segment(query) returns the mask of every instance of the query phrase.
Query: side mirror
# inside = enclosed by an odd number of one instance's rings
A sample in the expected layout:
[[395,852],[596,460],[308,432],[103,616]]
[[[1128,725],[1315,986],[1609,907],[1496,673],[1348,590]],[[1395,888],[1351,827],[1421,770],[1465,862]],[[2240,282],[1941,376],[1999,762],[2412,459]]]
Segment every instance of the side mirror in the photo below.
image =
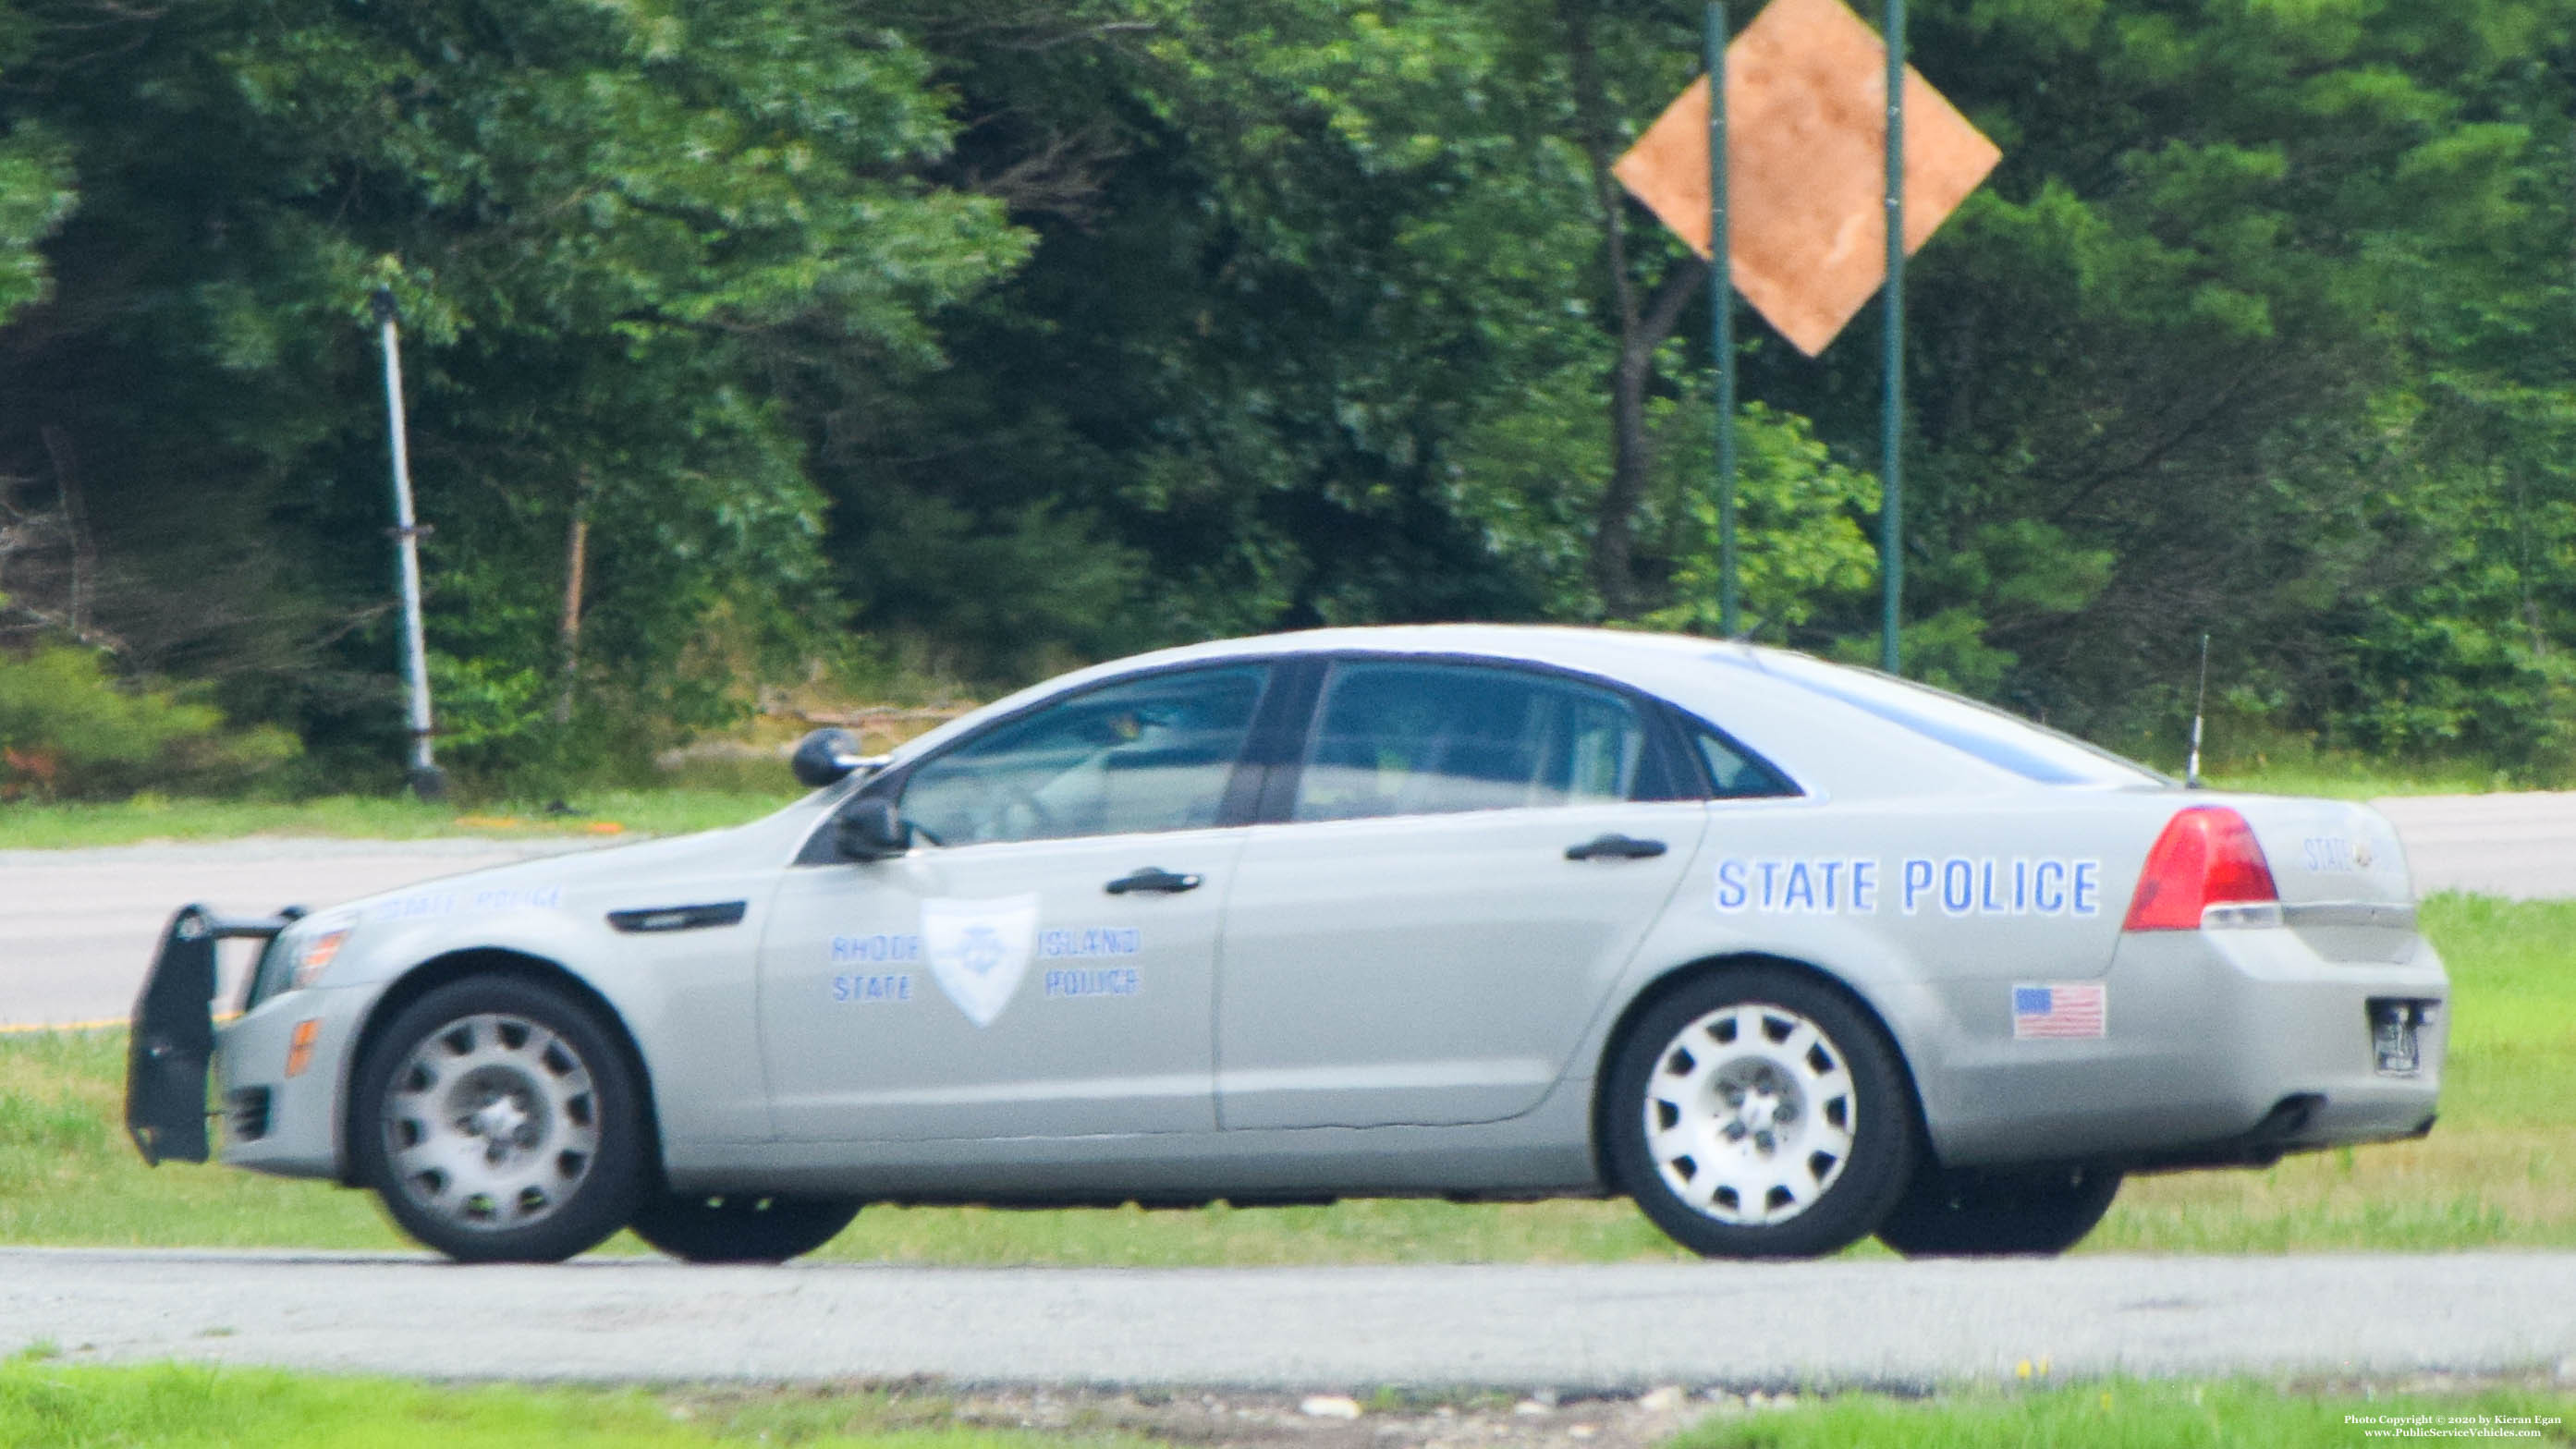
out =
[[880,797],[859,799],[840,812],[835,825],[835,841],[844,858],[864,861],[898,857],[910,851],[914,828],[899,817],[892,802]]
[[806,787],[818,789],[843,779],[864,763],[858,740],[845,729],[821,728],[808,733],[799,743],[791,759],[791,767],[796,779]]

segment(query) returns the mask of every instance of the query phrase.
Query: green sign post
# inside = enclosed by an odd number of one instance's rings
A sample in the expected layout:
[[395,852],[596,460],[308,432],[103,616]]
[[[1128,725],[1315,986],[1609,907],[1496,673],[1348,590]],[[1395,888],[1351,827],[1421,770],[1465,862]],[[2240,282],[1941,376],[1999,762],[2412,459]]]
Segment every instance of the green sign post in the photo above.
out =
[[1906,71],[1905,0],[1886,0],[1882,31],[1886,57],[1886,220],[1883,345],[1881,567],[1882,601],[1882,669],[1891,674],[1901,673],[1900,615],[1902,591],[1902,461],[1905,228],[1904,98]]
[[1716,367],[1715,434],[1720,540],[1720,618],[1722,634],[1729,639],[1741,637],[1737,551],[1736,362],[1728,209],[1728,160],[1726,82],[1727,9],[1722,0],[1712,0],[1705,12],[1704,57],[1711,90],[1708,121],[1711,222],[1712,351]]
[[[1816,357],[1875,294],[1884,294],[1881,509],[1882,665],[1900,671],[1903,567],[1904,269],[1907,256],[1990,172],[2002,153],[1944,98],[1907,70],[1905,0],[1885,0],[1884,29],[1877,34],[1842,0],[1767,0],[1741,35],[1732,34],[1726,0],[1704,0],[1703,77],[1685,90],[1612,168],[1617,180],[1711,263],[1721,628],[1729,638],[1744,635],[1738,544],[1737,371],[1733,303],[1736,292],[1806,357]],[[1883,258],[1843,244],[1876,214],[1885,229]],[[1854,104],[1873,83],[1885,86],[1882,117]]]

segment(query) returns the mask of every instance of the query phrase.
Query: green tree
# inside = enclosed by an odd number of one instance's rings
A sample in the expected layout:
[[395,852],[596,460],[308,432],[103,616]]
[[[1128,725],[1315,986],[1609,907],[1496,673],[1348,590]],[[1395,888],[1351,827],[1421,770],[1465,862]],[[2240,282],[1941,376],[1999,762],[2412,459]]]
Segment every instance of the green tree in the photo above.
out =
[[390,734],[382,416],[364,296],[390,285],[406,311],[421,511],[433,524],[431,637],[458,744],[496,766],[524,756],[556,699],[566,526],[578,501],[591,517],[592,626],[582,633],[582,696],[631,728],[690,727],[720,716],[744,661],[811,652],[839,612],[820,568],[821,501],[804,472],[806,439],[767,385],[783,358],[818,349],[891,372],[938,364],[934,316],[1017,264],[1028,242],[993,201],[929,179],[954,130],[927,56],[869,16],[811,0],[632,5],[443,3],[355,8],[312,0],[242,0],[145,10],[68,0],[24,5],[8,132],[60,135],[85,183],[81,209],[51,248],[59,292],[0,335],[0,459],[22,477],[62,468],[36,441],[45,428],[73,441],[112,574],[99,606],[142,665],[224,676],[230,703],[348,738]]

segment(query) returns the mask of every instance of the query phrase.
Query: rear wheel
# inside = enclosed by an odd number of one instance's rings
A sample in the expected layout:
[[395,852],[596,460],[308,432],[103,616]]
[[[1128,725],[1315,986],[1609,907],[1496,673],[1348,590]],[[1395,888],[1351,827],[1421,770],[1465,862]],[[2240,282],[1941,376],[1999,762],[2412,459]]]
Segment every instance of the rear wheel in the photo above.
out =
[[2087,1236],[2107,1212],[2121,1184],[2123,1173],[2111,1169],[2083,1168],[2029,1175],[1969,1176],[1925,1170],[1878,1229],[1878,1237],[1890,1248],[1906,1257],[2052,1255],[2066,1251]]
[[1901,1064],[1873,1021],[1837,990],[1793,970],[1763,966],[1715,973],[1684,984],[1637,1021],[1614,1057],[1604,1106],[1607,1155],[1615,1180],[1668,1236],[1704,1256],[1812,1257],[1833,1252],[1871,1233],[1905,1187],[1915,1152],[1911,1098]]
[[353,1114],[357,1170],[405,1233],[459,1261],[560,1261],[594,1246],[624,1225],[638,1193],[645,1162],[642,1097],[622,1053],[588,1010],[552,988],[514,977],[466,978],[432,990],[402,1012],[360,1065]]
[[861,1205],[847,1200],[795,1198],[752,1194],[663,1194],[648,1195],[635,1211],[630,1226],[637,1235],[666,1254],[696,1263],[778,1263],[809,1253],[825,1245],[852,1221]]

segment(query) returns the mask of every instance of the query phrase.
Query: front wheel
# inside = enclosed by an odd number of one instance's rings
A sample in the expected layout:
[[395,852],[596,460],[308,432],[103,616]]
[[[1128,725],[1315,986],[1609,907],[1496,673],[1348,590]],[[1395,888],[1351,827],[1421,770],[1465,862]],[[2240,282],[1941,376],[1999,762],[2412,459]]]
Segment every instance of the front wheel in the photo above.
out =
[[513,977],[470,977],[433,989],[400,1013],[360,1066],[352,1111],[358,1172],[406,1234],[460,1262],[559,1262],[600,1243],[626,1222],[647,1166],[643,1099],[624,1056],[590,1011],[545,985]]
[[641,1238],[664,1253],[694,1263],[780,1263],[824,1246],[853,1220],[861,1205],[848,1200],[791,1198],[753,1194],[662,1194],[648,1195],[635,1211],[630,1227]]
[[1682,1245],[1708,1257],[1803,1257],[1832,1253],[1871,1233],[1905,1188],[1916,1152],[1911,1093],[1899,1059],[1872,1020],[1839,991],[1800,973],[1773,966],[1715,972],[1681,986],[1637,1021],[1614,1056],[1604,1108],[1607,1154],[1614,1179],[1660,1228]]
[[2107,1212],[2121,1184],[2123,1173],[2105,1168],[2079,1168],[2047,1173],[1992,1177],[1923,1172],[1878,1229],[1878,1237],[1891,1249],[1907,1257],[2049,1255],[2061,1254],[2087,1236]]

